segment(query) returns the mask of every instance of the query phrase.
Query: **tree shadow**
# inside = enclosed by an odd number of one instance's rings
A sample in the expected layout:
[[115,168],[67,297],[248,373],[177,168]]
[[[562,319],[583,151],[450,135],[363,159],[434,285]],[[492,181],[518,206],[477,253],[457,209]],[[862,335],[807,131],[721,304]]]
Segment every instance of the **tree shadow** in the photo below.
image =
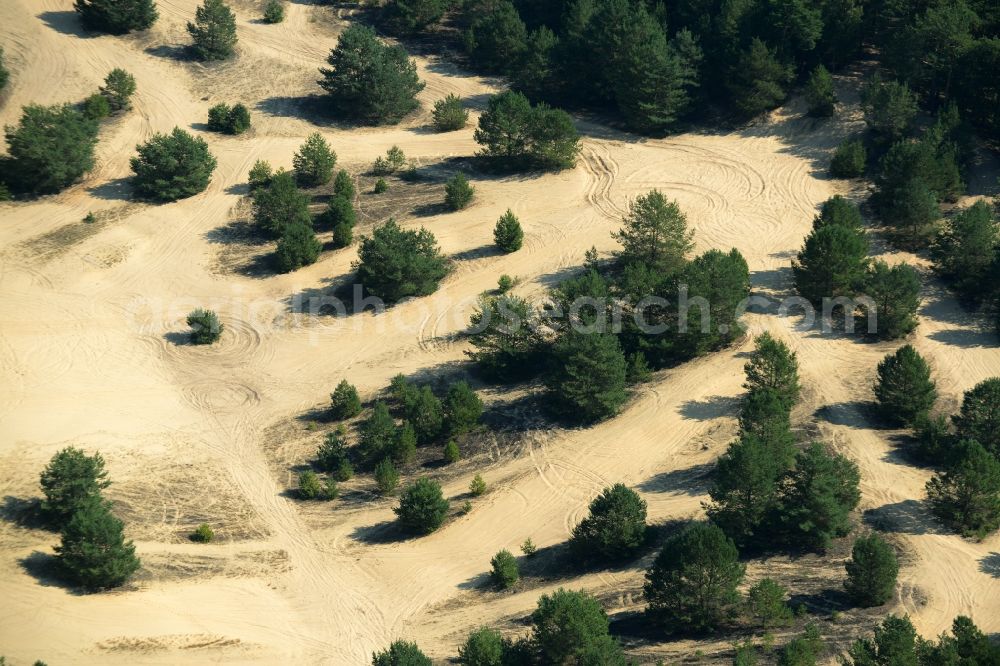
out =
[[498,256],[504,254],[495,244],[490,243],[474,248],[453,254],[450,258],[455,261],[469,261]]
[[979,330],[959,329],[948,329],[935,332],[928,336],[931,339],[946,345],[968,349],[977,348],[993,347],[997,345],[997,340],[995,335],[990,332],[984,332]]
[[852,608],[853,604],[848,594],[842,589],[831,588],[809,593],[790,594],[788,605],[792,608],[803,606],[812,613],[826,615],[835,611],[844,611]]
[[822,406],[815,411],[814,418],[831,424],[860,429],[868,428],[875,419],[873,403],[864,401],[850,401]]
[[297,96],[276,96],[260,100],[255,106],[256,110],[266,115],[275,117],[300,119],[315,125],[333,129],[348,130],[368,126],[363,123],[357,122],[349,118],[339,118],[334,116],[330,108],[329,95],[308,94]]
[[27,574],[31,576],[41,585],[47,587],[59,587],[76,596],[84,596],[85,592],[65,580],[60,569],[59,560],[55,555],[34,550],[32,553],[18,560],[18,564]]
[[434,202],[418,205],[412,210],[412,214],[416,217],[431,217],[445,214],[452,211],[446,204],[439,202]]
[[740,398],[729,396],[713,396],[704,400],[689,400],[681,405],[681,415],[686,418],[702,421],[710,421],[721,417],[734,415],[740,403]]
[[983,557],[979,562],[979,567],[980,571],[995,578],[1000,578],[1000,552],[993,552]]
[[99,33],[94,33],[90,32],[83,27],[78,14],[74,11],[47,11],[36,15],[48,27],[62,34],[75,36],[80,38],[89,39],[99,36]]
[[638,488],[645,492],[680,494],[695,496],[707,494],[711,481],[711,477],[715,467],[713,463],[703,463],[684,469],[665,472],[657,474],[639,484]]
[[50,531],[57,531],[47,518],[41,507],[41,500],[37,498],[23,498],[8,495],[4,497],[3,503],[0,507],[0,519],[26,529],[34,529]]
[[356,541],[369,545],[380,545],[398,543],[412,540],[418,536],[400,529],[396,520],[387,520],[368,526],[359,526],[352,531],[351,536]]
[[100,199],[124,201],[131,200],[132,196],[131,178],[124,177],[122,178],[114,179],[93,187],[87,188],[87,192],[93,196]]
[[863,521],[868,525],[874,528],[885,532],[918,535],[932,534],[939,535],[952,533],[941,525],[929,511],[923,502],[911,499],[867,510],[863,515]]
[[208,242],[215,244],[241,244],[255,246],[265,246],[273,241],[260,232],[251,221],[244,219],[237,219],[210,230],[203,235]]
[[170,331],[163,335],[164,340],[175,346],[196,346],[194,342],[191,339],[191,333],[188,331]]
[[155,57],[182,62],[189,62],[195,60],[194,54],[188,45],[180,44],[163,44],[146,48],[144,52]]

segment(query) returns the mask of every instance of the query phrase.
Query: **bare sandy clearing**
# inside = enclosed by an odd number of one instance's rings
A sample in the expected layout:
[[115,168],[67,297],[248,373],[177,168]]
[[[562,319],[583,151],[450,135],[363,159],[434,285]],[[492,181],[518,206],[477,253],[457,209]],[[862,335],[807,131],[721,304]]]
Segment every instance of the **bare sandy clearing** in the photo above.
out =
[[[640,490],[655,522],[699,516],[707,488],[700,475],[729,442],[749,339],[735,348],[657,375],[619,418],[588,430],[532,430],[524,436],[525,455],[501,463],[477,460],[493,490],[440,532],[419,540],[383,540],[391,502],[303,507],[285,496],[289,477],[276,470],[274,430],[320,404],[340,379],[347,376],[366,397],[383,388],[394,374],[448,369],[464,358],[460,333],[478,294],[494,287],[501,272],[521,278],[517,293],[536,296],[578,267],[591,245],[607,252],[628,199],[656,186],[679,201],[695,228],[698,249],[737,247],[749,261],[756,289],[779,294],[790,285],[789,257],[799,248],[818,203],[847,186],[824,176],[826,154],[845,135],[858,130],[857,120],[816,124],[791,107],[742,132],[641,140],[586,122],[582,160],[572,172],[521,178],[471,177],[479,195],[473,207],[454,214],[420,214],[421,195],[400,210],[403,224],[430,228],[457,266],[438,294],[376,316],[366,313],[344,319],[288,312],[293,299],[330,293],[330,280],[349,273],[354,249],[326,253],[319,263],[290,275],[256,276],[218,270],[220,244],[212,240],[242,198],[247,171],[258,158],[284,167],[313,124],[302,110],[339,27],[321,8],[293,1],[281,26],[259,25],[254,4],[237,4],[241,59],[208,69],[176,59],[195,0],[160,1],[161,20],[144,38],[85,37],[77,31],[71,0],[13,0],[0,4],[0,39],[18,63],[0,122],[15,123],[21,104],[75,101],[94,91],[108,70],[120,64],[135,74],[139,88],[134,112],[102,129],[96,173],[63,194],[28,203],[1,204],[0,333],[0,492],[17,500],[32,496],[38,471],[55,451],[69,444],[105,452],[114,484],[111,489],[148,569],[127,591],[83,597],[36,578],[24,558],[50,553],[53,535],[0,522],[0,592],[9,611],[0,628],[0,647],[15,664],[41,658],[53,663],[364,663],[394,637],[416,640],[434,657],[452,655],[468,628],[523,617],[546,586],[500,598],[474,589],[498,548],[515,549],[529,535],[542,548],[562,543],[602,486],[621,481]],[[985,631],[1000,632],[1000,578],[983,564],[1000,549],[1000,536],[979,544],[939,531],[919,504],[927,475],[894,455],[891,434],[869,424],[864,407],[877,361],[892,348],[791,329],[788,320],[752,313],[751,333],[771,329],[798,352],[807,396],[795,419],[860,462],[865,509],[908,550],[900,603],[926,635],[942,632],[957,613],[971,613]],[[124,200],[133,145],[175,125],[200,131],[210,104],[243,100],[253,110],[255,129],[246,139],[203,133],[220,163],[208,192],[173,204],[141,207]],[[318,127],[348,167],[357,172],[395,143],[424,165],[473,154],[472,128],[447,134],[426,133],[427,107],[449,91],[483,100],[492,82],[420,58],[424,109],[395,128]],[[950,296],[930,285],[914,345],[932,361],[941,390],[954,404],[975,382],[1000,373],[996,337],[979,333]],[[611,613],[640,607],[641,569],[573,577],[554,584],[593,589],[609,601]],[[205,350],[180,343],[184,314],[201,304],[217,309],[227,329],[218,345]],[[526,234],[524,250],[508,256],[488,253],[494,222],[508,207],[520,215]],[[204,519],[216,524],[222,544],[204,547],[184,542],[183,533]],[[444,484],[449,497],[465,494],[473,465]],[[88,210],[109,221],[77,233]],[[677,654],[678,646],[652,646],[644,654]],[[361,210],[384,214],[361,193]]]

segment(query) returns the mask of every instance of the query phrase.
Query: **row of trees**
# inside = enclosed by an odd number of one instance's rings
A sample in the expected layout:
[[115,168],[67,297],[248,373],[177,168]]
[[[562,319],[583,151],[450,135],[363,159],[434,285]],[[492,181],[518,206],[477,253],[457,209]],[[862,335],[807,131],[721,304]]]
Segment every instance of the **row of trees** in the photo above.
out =
[[102,456],[98,453],[91,455],[73,447],[67,447],[56,454],[40,475],[40,483],[44,496],[41,507],[51,524],[61,531],[61,544],[55,547],[60,568],[68,580],[90,591],[117,587],[125,583],[139,568],[140,564],[131,541],[125,541],[122,522],[112,514],[110,503],[102,497],[102,492],[110,485]]

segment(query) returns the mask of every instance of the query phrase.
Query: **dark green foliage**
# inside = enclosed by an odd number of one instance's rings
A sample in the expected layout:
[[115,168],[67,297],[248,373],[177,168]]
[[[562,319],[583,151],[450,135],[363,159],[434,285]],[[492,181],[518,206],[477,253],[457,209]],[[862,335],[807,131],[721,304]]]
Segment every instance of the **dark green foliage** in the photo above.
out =
[[831,453],[822,444],[814,442],[797,454],[794,469],[788,476],[787,487],[783,492],[779,507],[780,521],[791,544],[808,549],[825,550],[833,538],[844,536],[850,531],[850,515],[860,501],[859,481],[860,475],[856,464],[842,455]]
[[960,413],[953,418],[958,434],[962,438],[976,440],[1000,460],[1000,377],[985,380],[965,393]]
[[992,666],[1000,662],[1000,647],[986,635],[968,617],[960,616],[953,619],[952,636],[942,633],[937,644],[930,641],[920,641],[918,651],[921,663],[930,666],[958,663],[974,666]]
[[379,492],[383,495],[387,495],[395,490],[398,485],[399,479],[399,475],[390,459],[385,459],[378,463],[374,470],[374,476]]
[[599,601],[584,592],[567,591],[561,588],[551,594],[540,597],[531,618],[533,626],[533,638],[545,664],[578,664],[610,666],[626,666],[617,643],[608,634],[609,621]]
[[919,142],[900,142],[893,144],[882,161],[872,202],[887,223],[910,232],[914,236],[940,217],[937,203],[943,200],[953,198],[962,191],[963,187],[958,171],[954,151],[946,146],[935,146],[933,142],[925,139]]
[[792,442],[784,440],[769,441],[751,434],[744,434],[741,439],[731,444],[725,454],[717,460],[713,486],[709,492],[712,502],[706,509],[709,519],[738,544],[743,545],[764,541],[770,535],[766,521],[775,508],[779,498],[779,481],[789,467],[789,459],[793,454]]
[[448,0],[391,0],[385,7],[386,18],[393,31],[399,34],[412,34],[418,32],[439,21],[450,4]]
[[377,401],[374,406],[372,412],[360,427],[359,453],[370,466],[387,458],[397,463],[405,463],[412,457],[416,437],[412,424],[406,424],[401,428],[397,428],[385,402]]
[[483,148],[478,155],[487,159],[494,165],[504,170],[543,169],[562,169],[574,166],[579,148],[579,135],[568,114],[543,104],[532,107],[526,97],[520,93],[507,91],[490,98],[486,112],[481,115],[474,138]]
[[5,126],[10,164],[5,175],[6,183],[12,190],[41,194],[55,193],[74,183],[94,166],[94,147],[97,142],[97,123],[69,105],[55,106],[28,105],[24,107],[18,126]]
[[209,543],[214,540],[215,534],[211,527],[206,523],[201,523],[191,535],[189,538],[193,541],[201,543]]
[[1000,68],[1000,37],[977,39],[965,52],[956,71],[958,82],[953,88],[954,94],[964,113],[968,114],[968,118],[988,136],[995,140],[1000,136],[1000,81],[996,75]]
[[813,71],[808,80],[804,94],[808,107],[808,114],[815,117],[829,117],[833,116],[837,99],[835,92],[832,78],[828,70],[822,65],[818,65]]
[[106,76],[104,85],[100,90],[102,95],[106,97],[113,112],[128,110],[131,106],[131,98],[136,90],[136,83],[134,77],[126,71],[120,68],[115,68]]
[[301,499],[308,500],[317,500],[328,501],[336,498],[338,492],[335,483],[331,481],[323,482],[312,470],[307,470],[300,473],[298,477],[298,495]]
[[[741,434],[757,437],[773,448],[776,454],[780,448],[782,453],[786,453],[792,440],[790,429],[790,408],[785,397],[779,393],[771,390],[757,390],[747,394],[741,402],[739,420]],[[792,458],[781,458],[790,463]]]
[[527,301],[511,294],[503,294],[497,297],[486,297],[480,300],[478,309],[472,313],[470,324],[470,341],[475,350],[467,353],[477,364],[481,372],[491,379],[503,382],[517,381],[537,374],[542,348],[541,336],[535,325],[533,309]]
[[1000,461],[982,446],[973,440],[964,440],[957,444],[950,456],[950,463],[945,471],[931,479],[927,484],[928,501],[933,512],[947,524],[961,533],[981,538],[1000,527]]
[[298,190],[292,173],[280,170],[269,179],[266,186],[254,189],[252,205],[254,224],[261,232],[274,237],[280,237],[288,226],[311,226],[312,222],[308,210],[309,197]]
[[123,34],[136,30],[145,30],[151,27],[158,17],[154,0],[75,0],[74,8],[79,15],[85,27],[91,30],[107,32],[113,34]]
[[520,575],[518,565],[515,557],[505,549],[499,551],[491,560],[491,578],[495,586],[500,589],[507,589],[513,586],[518,580]]
[[264,7],[263,16],[265,23],[274,24],[280,23],[284,20],[285,10],[282,0],[268,0]]
[[905,263],[897,264],[891,267],[883,261],[877,260],[871,264],[865,279],[864,295],[871,299],[871,305],[862,308],[858,315],[858,324],[864,333],[885,340],[897,339],[911,333],[917,326],[917,313],[920,303],[921,280],[917,270]]
[[333,192],[336,197],[340,197],[352,203],[356,195],[356,189],[353,180],[348,172],[342,169],[338,172],[334,181]]
[[813,228],[817,229],[828,225],[841,225],[859,231],[863,230],[864,222],[858,206],[842,196],[837,195],[822,203],[820,214],[813,219]]
[[444,426],[444,409],[442,403],[433,393],[429,386],[422,386],[415,394],[412,404],[407,406],[405,417],[412,424],[417,437],[418,443],[422,445],[435,441],[440,435]]
[[914,438],[916,442],[913,451],[914,457],[925,464],[942,466],[949,464],[957,440],[950,427],[949,419],[942,415],[930,416],[919,416],[914,424]]
[[278,241],[274,256],[278,271],[284,273],[291,272],[305,266],[313,264],[318,259],[322,245],[316,237],[310,220],[310,224],[298,223],[290,224],[285,227]]
[[86,118],[94,121],[98,121],[110,115],[111,111],[110,105],[106,97],[98,93],[95,93],[87,98],[81,105],[81,111]]
[[401,229],[395,220],[391,219],[382,226],[375,228],[371,236],[361,236],[359,258],[355,265],[358,280],[368,292],[391,303],[412,296],[424,296],[434,292],[448,271],[448,262],[441,254],[433,234],[422,227],[419,231]]
[[443,452],[443,459],[449,464],[453,464],[457,462],[461,459],[461,455],[460,450],[457,444],[454,440],[449,440],[444,447]]
[[583,560],[591,559],[620,560],[632,555],[645,543],[646,525],[646,503],[634,491],[619,483],[603,490],[601,494],[591,502],[589,515],[574,528],[571,543],[574,552]]
[[312,187],[325,184],[332,178],[337,156],[323,137],[318,131],[310,134],[293,157],[293,167],[297,183],[301,186]]
[[867,152],[862,141],[857,139],[848,139],[839,145],[831,161],[830,171],[831,177],[844,179],[861,177],[864,173],[867,160]]
[[552,362],[545,378],[549,406],[555,413],[568,420],[584,423],[591,423],[608,418],[616,414],[627,400],[626,361],[617,337],[611,334],[570,330],[552,346]]
[[885,81],[877,74],[866,86],[862,92],[862,104],[866,122],[878,140],[887,143],[898,141],[909,133],[918,110],[917,98],[906,85],[895,81]]
[[415,643],[396,641],[391,644],[389,648],[379,653],[373,653],[372,666],[432,666],[431,660],[423,654]]
[[211,344],[219,339],[224,328],[217,315],[214,311],[199,308],[193,311],[187,316],[186,323],[191,329],[190,338],[193,344]]
[[916,666],[919,662],[917,655],[918,636],[908,616],[900,617],[890,614],[875,628],[873,639],[860,639],[854,642],[848,652],[848,657],[842,659],[843,666]]
[[110,485],[105,471],[103,458],[99,453],[89,456],[82,450],[70,446],[55,454],[40,475],[40,485],[45,497],[40,507],[55,524],[62,526],[85,503],[92,498],[99,498],[102,490]]
[[344,379],[337,386],[335,390],[331,395],[331,416],[335,419],[341,420],[352,418],[361,412],[361,402],[356,388]]
[[431,533],[441,526],[450,506],[448,501],[444,498],[440,486],[437,482],[425,477],[420,477],[405,489],[401,496],[399,506],[394,509],[401,527],[408,531],[424,534]]
[[897,350],[894,354],[889,354],[879,363],[877,371],[878,379],[874,387],[879,410],[883,417],[892,422],[903,425],[912,425],[925,418],[933,406],[937,396],[935,384],[932,379],[929,365],[912,346],[906,345]]
[[241,102],[231,107],[221,102],[209,109],[208,120],[208,128],[213,131],[234,135],[241,134],[249,129],[251,123],[249,110]]
[[474,196],[475,188],[470,185],[466,177],[460,172],[447,181],[445,188],[446,193],[445,198],[445,204],[450,210],[455,211],[463,209],[468,206]]
[[818,659],[824,650],[825,646],[816,624],[808,623],[802,634],[786,644],[779,655],[778,666],[816,666]]
[[483,402],[464,380],[451,385],[443,402],[445,428],[452,436],[462,434],[476,427],[483,412]]
[[389,186],[387,182],[384,178],[379,178],[376,182],[373,188],[373,194],[383,194],[389,190]]
[[5,61],[3,48],[0,46],[0,92],[6,87],[9,79],[9,72],[5,65]]
[[854,296],[864,283],[868,261],[867,257],[869,246],[863,231],[844,225],[834,224],[815,228],[806,239],[804,246],[792,263],[792,268],[798,293],[818,307],[822,307],[823,299]]
[[798,402],[800,391],[797,357],[784,343],[772,337],[770,333],[764,332],[756,340],[755,348],[744,368],[746,380],[743,386],[748,392],[770,391],[779,397],[783,405],[789,410]]
[[188,197],[201,192],[207,188],[217,163],[215,157],[210,153],[206,142],[179,128],[175,128],[170,134],[156,134],[146,143],[137,146],[137,156],[131,159],[131,167],[134,173],[132,184],[138,197],[155,201],[166,202]]
[[717,526],[705,523],[696,523],[668,539],[647,574],[644,592],[648,605],[647,613],[668,630],[704,631],[713,629],[732,614],[732,608],[739,598],[737,587],[744,577],[745,567],[739,563],[736,546]]
[[133,543],[124,539],[122,522],[111,513],[109,506],[99,495],[92,495],[80,504],[62,528],[60,545],[55,547],[59,563],[66,576],[75,583],[91,591],[117,587],[125,583],[140,567]]
[[367,124],[396,123],[419,105],[415,98],[425,85],[417,78],[416,67],[402,47],[382,44],[371,29],[354,22],[340,36],[337,45],[328,58],[329,68],[322,68],[320,86],[329,93],[331,107],[338,113]]
[[498,248],[507,254],[519,250],[522,246],[524,234],[518,219],[509,208],[505,214],[500,217],[494,229],[494,241]]
[[353,231],[356,221],[356,212],[350,199],[341,195],[335,195],[329,200],[327,209],[316,219],[317,224],[325,228],[330,228],[334,230],[335,244],[339,247],[345,247],[350,244],[353,239]]
[[449,94],[448,96],[435,102],[433,110],[434,127],[440,132],[446,132],[458,130],[464,128],[468,121],[469,112],[464,108],[461,98],[453,94]]
[[687,228],[687,219],[676,201],[669,200],[658,190],[654,189],[645,195],[640,196],[630,203],[629,213],[623,220],[623,227],[611,235],[623,246],[619,255],[624,264],[643,264],[652,269],[667,274],[675,273],[685,265],[687,255],[693,248],[693,232]]
[[855,604],[864,607],[878,606],[886,603],[892,598],[895,588],[899,567],[895,552],[892,546],[874,532],[856,539],[852,551],[852,558],[845,563],[847,574],[845,588]]
[[939,233],[932,249],[936,270],[951,282],[954,287],[963,297],[976,302],[986,296],[986,288],[1000,245],[1000,226],[990,205],[982,200],[952,218],[946,228]]
[[[697,257],[683,268],[679,275],[678,284],[687,286],[688,307],[686,313],[682,304],[678,314],[678,337],[675,346],[681,358],[694,357],[722,347],[737,339],[744,330],[739,318],[741,302],[750,295],[750,277],[747,262],[737,249],[732,249],[728,254],[713,248]],[[709,304],[707,309],[698,304],[699,297]]]
[[507,75],[511,78],[511,88],[526,95],[530,99],[538,100],[550,98],[561,87],[561,82],[555,79],[553,60],[554,53],[559,45],[559,39],[549,27],[542,25],[528,35],[525,54],[516,68]]
[[248,174],[248,182],[251,193],[253,193],[260,189],[269,185],[274,174],[270,165],[266,160],[257,160],[251,169]]
[[496,73],[509,73],[525,52],[527,39],[527,30],[514,5],[508,0],[499,0],[488,10],[478,14],[465,35],[466,49],[474,65],[484,71]]
[[764,578],[756,583],[749,589],[747,599],[747,608],[750,614],[765,627],[772,627],[787,624],[792,618],[792,612],[785,600],[787,590],[770,578]]
[[772,50],[759,38],[754,38],[749,49],[740,55],[731,75],[730,94],[737,109],[745,116],[752,117],[780,105],[785,99],[787,95],[786,87],[793,78],[793,72],[791,68],[780,61]]
[[333,432],[328,433],[317,452],[316,461],[316,466],[323,471],[329,473],[336,481],[348,481],[353,475],[353,468],[348,459],[347,450],[342,431],[339,429]]
[[463,666],[504,666],[503,658],[504,654],[504,641],[501,634],[495,630],[485,627],[481,627],[470,634],[463,645],[459,649],[459,663]]
[[194,41],[192,48],[195,53],[200,59],[209,61],[225,59],[233,55],[237,39],[235,16],[231,9],[221,0],[204,0],[203,5],[197,8],[194,23],[188,22],[187,29]]
[[469,489],[471,494],[478,497],[485,493],[486,489],[486,484],[481,475],[477,473],[471,482]]

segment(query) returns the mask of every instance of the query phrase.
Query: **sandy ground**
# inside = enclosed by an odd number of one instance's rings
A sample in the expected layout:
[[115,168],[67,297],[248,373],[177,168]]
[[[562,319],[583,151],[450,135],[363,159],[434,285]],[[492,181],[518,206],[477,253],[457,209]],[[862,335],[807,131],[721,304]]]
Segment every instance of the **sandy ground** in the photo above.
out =
[[[376,316],[367,313],[344,319],[290,313],[290,303],[328,291],[331,280],[349,272],[355,249],[325,253],[317,264],[287,276],[232,270],[234,249],[224,230],[241,214],[247,171],[258,158],[289,168],[293,151],[316,125],[298,115],[296,98],[317,93],[316,74],[342,26],[336,10],[293,0],[283,25],[262,25],[254,3],[238,3],[239,59],[209,68],[177,59],[196,0],[159,0],[161,18],[149,35],[120,38],[81,34],[69,0],[8,0],[0,4],[0,36],[14,76],[0,106],[0,123],[15,123],[23,104],[77,101],[96,89],[108,70],[122,65],[138,79],[135,109],[102,128],[97,167],[83,182],[55,197],[0,206],[0,425],[0,486],[8,519],[37,492],[37,474],[54,452],[69,444],[104,453],[114,485],[108,490],[146,566],[134,583],[120,592],[79,596],[50,581],[44,572],[56,536],[6,520],[0,523],[0,651],[13,663],[303,663],[362,664],[394,638],[414,639],[435,659],[453,655],[467,630],[484,623],[505,626],[528,612],[541,592],[560,585],[593,590],[613,614],[640,608],[641,566],[563,579],[504,596],[477,590],[492,554],[531,538],[542,548],[562,543],[601,487],[620,481],[640,490],[655,522],[698,516],[705,496],[704,471],[735,433],[735,408],[750,343],[656,375],[619,418],[587,430],[533,429],[522,436],[519,455],[483,454],[444,477],[446,494],[461,500],[472,474],[480,470],[493,488],[469,512],[430,537],[402,542],[382,538],[393,503],[352,493],[363,500],[304,506],[283,494],[290,482],[282,433],[302,439],[305,415],[345,376],[370,398],[397,373],[447,372],[465,357],[457,339],[477,294],[492,287],[501,272],[520,277],[519,293],[535,296],[580,265],[589,246],[608,251],[628,199],[656,187],[677,198],[695,228],[698,250],[736,247],[748,258],[757,292],[779,296],[790,292],[790,258],[800,246],[818,204],[835,193],[858,194],[824,174],[832,146],[862,127],[856,113],[825,123],[804,119],[795,104],[744,131],[643,140],[585,121],[582,160],[572,172],[525,178],[473,178],[479,196],[471,208],[453,215],[401,201],[404,224],[430,228],[458,267],[435,295]],[[926,636],[945,630],[955,614],[971,614],[987,632],[1000,632],[1000,536],[978,544],[939,530],[919,502],[929,472],[907,465],[894,449],[897,433],[880,430],[867,416],[875,365],[896,344],[871,344],[794,328],[795,320],[760,311],[746,317],[752,333],[770,329],[799,354],[805,390],[795,421],[860,462],[864,510],[902,546],[906,561],[894,610],[909,613]],[[495,84],[433,59],[419,59],[424,110],[397,127],[355,129],[318,125],[347,168],[358,172],[393,143],[424,165],[473,154],[472,129],[441,135],[427,130],[431,102],[453,91],[480,106]],[[1000,371],[1000,348],[929,278],[920,326],[911,342],[931,361],[946,405],[956,406],[964,390]],[[197,131],[220,162],[208,191],[177,203],[153,207],[128,201],[128,160],[136,143],[177,126]],[[185,314],[198,305],[216,308],[227,328],[220,343],[207,350],[178,344]],[[220,101],[247,103],[254,111],[254,130],[233,139],[203,132],[207,108]],[[527,236],[523,251],[500,257],[490,251],[493,223],[508,206],[521,218]],[[192,545],[185,535],[202,520],[217,526],[219,544]],[[379,221],[378,202],[361,195],[362,220]],[[644,645],[643,654],[677,654],[678,645]],[[751,566],[753,576],[783,565],[775,560]],[[86,227],[79,221],[91,210],[100,221]]]

